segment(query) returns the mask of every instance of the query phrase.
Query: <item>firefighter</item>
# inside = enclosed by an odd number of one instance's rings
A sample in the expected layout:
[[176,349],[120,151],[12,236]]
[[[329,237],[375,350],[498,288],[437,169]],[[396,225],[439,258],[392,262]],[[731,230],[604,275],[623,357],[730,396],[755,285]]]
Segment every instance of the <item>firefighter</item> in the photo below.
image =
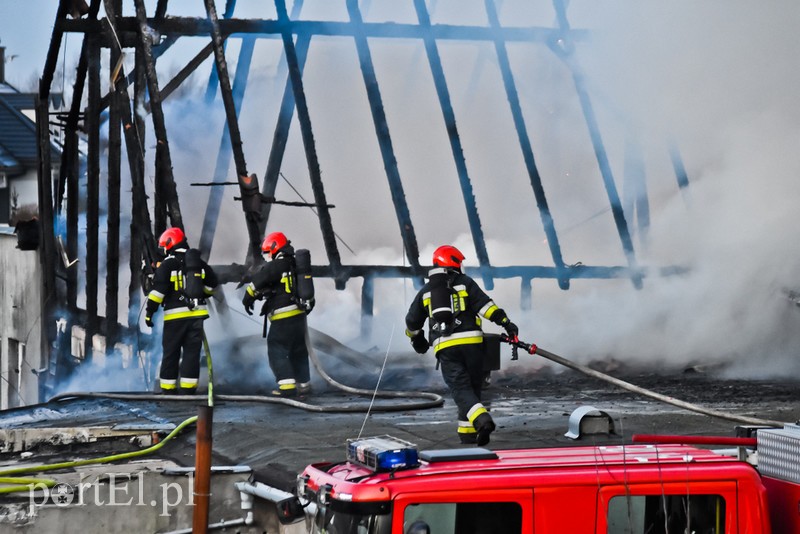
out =
[[[190,298],[186,291],[186,257],[189,247],[184,233],[178,226],[166,230],[159,238],[159,246],[166,257],[156,269],[153,279],[153,286],[147,297],[145,322],[148,327],[153,328],[153,316],[161,305],[164,309],[164,325],[162,337],[163,355],[160,372],[160,386],[163,394],[194,394],[197,388],[200,368],[200,356],[204,338],[204,322],[209,316],[206,298]],[[201,291],[204,297],[210,297],[218,283],[216,273],[201,259],[201,266],[199,272],[202,282]],[[196,249],[192,249],[196,253],[200,254]]]
[[306,315],[310,308],[302,305],[297,296],[297,280],[295,252],[290,242],[282,232],[272,232],[266,236],[262,243],[261,249],[265,262],[252,277],[252,281],[247,286],[242,302],[247,314],[252,315],[256,300],[264,300],[261,313],[270,324],[267,339],[268,361],[277,382],[277,389],[272,391],[273,395],[281,397],[306,397],[311,390],[308,348],[306,344]]
[[[462,272],[461,267],[464,256],[455,246],[443,245],[435,250],[433,256],[433,267],[428,275],[429,280],[416,295],[406,315],[406,333],[415,351],[423,355],[432,346],[446,384],[450,390],[458,409],[458,433],[461,443],[484,445],[489,442],[491,433],[496,427],[491,415],[481,401],[481,388],[484,378],[481,318],[487,319],[503,327],[511,339],[517,340],[518,328],[508,317],[477,284],[473,279]],[[426,339],[423,328],[427,319],[429,323],[429,339]]]

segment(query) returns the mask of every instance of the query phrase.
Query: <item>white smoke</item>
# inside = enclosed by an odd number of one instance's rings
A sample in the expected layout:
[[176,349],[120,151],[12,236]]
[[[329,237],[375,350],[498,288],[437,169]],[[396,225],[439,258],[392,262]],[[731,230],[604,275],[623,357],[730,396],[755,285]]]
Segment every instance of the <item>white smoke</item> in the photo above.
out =
[[[796,287],[800,256],[790,237],[798,196],[800,113],[796,92],[800,70],[794,68],[799,4],[787,0],[756,5],[743,1],[675,2],[606,4],[571,1],[567,12],[572,28],[589,30],[589,40],[576,42],[574,59],[581,67],[620,195],[624,195],[623,179],[626,138],[633,136],[641,148],[650,202],[650,225],[644,245],[633,214],[627,214],[639,264],[649,269],[641,291],[628,280],[572,280],[569,292],[559,289],[554,280],[533,280],[532,310],[521,310],[519,279],[498,280],[490,293],[521,327],[521,337],[578,362],[607,357],[656,367],[704,362],[735,364],[732,372],[769,376],[795,371],[798,311],[785,297],[783,289]],[[303,78],[325,190],[343,264],[407,264],[353,39],[314,37]],[[566,264],[626,266],[626,260],[569,68],[541,43],[510,43],[507,49],[532,146]],[[439,40],[438,45],[489,255],[493,265],[552,265],[552,258],[517,138],[493,44]],[[453,243],[467,255],[466,266],[478,265],[457,174],[424,47],[418,41],[370,39],[370,47],[396,158],[424,265],[437,245]],[[192,243],[198,242],[208,190],[188,187],[188,182],[212,180],[224,122],[221,99],[205,108],[200,90],[194,98],[164,104],[186,229]],[[309,324],[359,348],[408,350],[402,319],[415,290],[411,281],[379,280],[375,283],[374,322],[370,339],[361,339],[360,280],[354,279],[340,292],[327,280],[318,281],[318,303]],[[248,171],[263,178],[286,77],[280,41],[262,38],[257,45],[240,120]],[[211,263],[244,262],[247,238],[236,186],[225,189]],[[317,216],[309,209],[275,205],[267,229],[285,231],[296,248],[310,248],[315,265],[328,263]],[[282,200],[314,199],[296,112],[275,196]],[[486,25],[483,1],[429,1],[433,23]],[[553,7],[507,0],[499,12],[502,24],[555,26]],[[364,20],[416,23],[411,2],[372,1]],[[301,19],[348,20],[344,4],[306,1]],[[671,142],[679,149],[691,185],[681,192],[667,152]],[[231,76],[235,74],[239,39],[229,39],[227,55]],[[243,4],[237,17],[272,17]],[[211,65],[208,61],[193,78],[203,88]],[[676,266],[686,270],[682,275],[660,276],[657,269]],[[261,331],[258,324],[243,323],[246,336]],[[230,306],[237,308],[240,295],[228,289]],[[235,176],[232,157],[227,176]]]

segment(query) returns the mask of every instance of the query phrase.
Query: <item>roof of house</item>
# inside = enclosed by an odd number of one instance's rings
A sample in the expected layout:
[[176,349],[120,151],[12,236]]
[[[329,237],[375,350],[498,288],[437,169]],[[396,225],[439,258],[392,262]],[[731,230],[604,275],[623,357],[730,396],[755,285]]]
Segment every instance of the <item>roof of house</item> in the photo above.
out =
[[19,161],[8,151],[0,144],[0,170],[10,175],[14,175],[22,172],[23,168]]
[[[13,160],[14,168],[17,173],[30,168],[36,168],[38,154],[36,124],[19,110],[32,107],[35,95],[20,93],[0,93],[0,146],[7,155]],[[24,168],[19,168],[20,164]]]

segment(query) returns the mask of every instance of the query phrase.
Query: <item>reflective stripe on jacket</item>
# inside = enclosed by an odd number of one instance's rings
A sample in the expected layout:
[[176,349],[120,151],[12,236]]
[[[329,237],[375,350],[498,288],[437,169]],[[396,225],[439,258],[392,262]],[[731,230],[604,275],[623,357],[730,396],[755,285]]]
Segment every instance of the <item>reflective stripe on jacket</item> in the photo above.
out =
[[490,319],[498,308],[491,299],[478,285],[471,277],[459,272],[451,271],[449,282],[451,293],[453,320],[446,335],[439,331],[439,326],[432,320],[433,312],[431,305],[430,282],[426,283],[417,294],[411,304],[406,317],[407,335],[412,336],[423,328],[426,320],[429,320],[429,341],[435,353],[442,349],[458,345],[475,344],[481,343],[483,339],[483,334],[481,326],[482,318]]

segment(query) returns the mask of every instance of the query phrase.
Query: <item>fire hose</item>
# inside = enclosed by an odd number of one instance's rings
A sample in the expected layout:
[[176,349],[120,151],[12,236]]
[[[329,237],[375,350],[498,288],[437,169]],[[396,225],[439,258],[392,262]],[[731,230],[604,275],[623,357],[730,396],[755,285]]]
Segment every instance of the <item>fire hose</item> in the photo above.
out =
[[324,370],[309,338],[307,329],[306,341],[309,351],[309,357],[320,376],[329,384],[335,388],[352,394],[382,398],[404,398],[415,397],[425,399],[421,401],[376,405],[368,407],[360,405],[340,404],[331,405],[313,404],[290,398],[259,395],[230,395],[213,393],[213,378],[211,374],[211,356],[207,341],[203,342],[206,352],[209,377],[208,395],[165,395],[141,393],[85,392],[67,392],[59,394],[49,399],[50,403],[73,398],[103,398],[119,400],[136,400],[192,402],[208,398],[209,406],[213,406],[213,400],[237,402],[256,402],[288,405],[308,411],[330,413],[390,412],[434,408],[445,404],[442,396],[434,393],[426,392],[396,391],[375,391],[351,387],[337,382]]
[[783,427],[785,423],[781,422],[731,414],[703,407],[646,389],[640,387],[574,362],[539,347],[534,344],[521,341],[517,338],[511,338],[505,334],[501,334],[500,338],[502,342],[509,343],[512,347],[512,360],[518,359],[518,351],[521,349],[531,355],[537,355],[554,362],[587,375],[610,383],[630,391],[691,411],[717,418],[728,420],[745,424]]
[[42,478],[22,477],[18,475],[44,472],[65,469],[70,469],[82,466],[106,463],[134,458],[156,452],[177,435],[186,427],[197,422],[198,416],[192,416],[182,422],[165,437],[157,443],[147,448],[98,458],[68,461],[50,464],[30,466],[25,466],[0,470],[0,485],[6,485],[0,487],[0,494],[11,493],[52,487],[56,485],[56,480]]

